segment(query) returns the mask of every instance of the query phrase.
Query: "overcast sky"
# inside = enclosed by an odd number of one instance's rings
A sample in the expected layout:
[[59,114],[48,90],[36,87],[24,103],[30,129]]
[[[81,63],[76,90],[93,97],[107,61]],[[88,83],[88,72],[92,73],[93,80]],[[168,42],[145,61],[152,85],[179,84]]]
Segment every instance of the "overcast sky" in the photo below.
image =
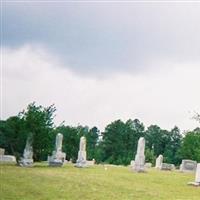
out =
[[146,2],[111,2],[83,2],[48,2],[32,1],[16,2],[7,0],[3,2],[2,13],[2,20],[3,36],[1,45],[3,58],[2,73],[3,102],[2,115],[3,119],[16,114],[32,102],[46,106],[54,103],[57,108],[55,122],[58,124],[63,121],[68,125],[75,125],[79,123],[83,125],[97,126],[102,130],[108,123],[119,118],[123,120],[139,118],[147,127],[151,124],[157,124],[163,128],[170,129],[176,125],[182,130],[192,129],[198,126],[197,122],[191,119],[194,111],[200,112],[200,2]]

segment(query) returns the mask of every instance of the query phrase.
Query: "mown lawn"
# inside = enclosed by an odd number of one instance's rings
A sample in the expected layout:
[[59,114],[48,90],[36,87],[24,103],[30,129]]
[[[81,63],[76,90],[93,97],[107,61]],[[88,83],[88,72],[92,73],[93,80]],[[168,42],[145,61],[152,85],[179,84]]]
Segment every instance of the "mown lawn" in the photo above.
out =
[[194,174],[190,173],[186,173],[163,171],[158,171],[154,169],[149,170],[148,173],[135,173],[130,171],[128,167],[121,167],[107,166],[107,171],[103,165],[101,165],[83,169],[75,168],[71,163],[61,168],[55,168],[49,167],[44,164],[37,164],[32,168],[23,168],[11,165],[0,165],[0,199],[3,200],[109,200],[175,200],[200,200],[200,188],[189,186],[186,183],[194,180]]

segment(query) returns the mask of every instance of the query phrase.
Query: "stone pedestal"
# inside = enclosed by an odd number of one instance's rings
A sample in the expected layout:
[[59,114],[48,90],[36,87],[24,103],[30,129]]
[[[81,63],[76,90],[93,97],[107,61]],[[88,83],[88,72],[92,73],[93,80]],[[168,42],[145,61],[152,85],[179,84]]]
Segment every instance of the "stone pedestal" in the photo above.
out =
[[20,166],[25,167],[32,167],[33,165],[33,159],[24,158],[20,158],[22,159],[19,161]]

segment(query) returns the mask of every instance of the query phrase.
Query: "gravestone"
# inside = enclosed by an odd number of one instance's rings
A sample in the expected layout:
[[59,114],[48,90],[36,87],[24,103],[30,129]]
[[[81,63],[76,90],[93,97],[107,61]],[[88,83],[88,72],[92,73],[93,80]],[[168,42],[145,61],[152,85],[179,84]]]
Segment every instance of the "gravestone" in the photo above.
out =
[[3,156],[5,152],[5,149],[1,148],[0,149],[0,156]]
[[135,157],[134,170],[137,172],[144,172],[145,170],[145,157],[144,153],[145,149],[145,141],[144,137],[140,137],[140,139],[138,141],[137,152]]
[[200,163],[198,163],[196,169],[195,182],[190,182],[187,184],[195,186],[200,186]]
[[131,160],[130,165],[133,169],[134,168],[135,162],[134,160]]
[[156,160],[156,164],[155,168],[157,169],[161,169],[161,168],[163,161],[163,156],[161,155],[159,155]]
[[149,163],[145,163],[145,168],[151,168],[152,167],[152,163],[148,162]]
[[200,186],[200,164],[199,162],[196,169],[195,182],[198,183]]
[[162,163],[161,166],[160,170],[161,169],[162,170],[166,170],[170,171],[175,169],[175,168],[174,164],[164,163]]
[[3,163],[11,163],[16,164],[16,157],[11,155],[0,155],[0,162]]
[[4,155],[5,151],[5,149],[1,148],[0,149],[0,162],[3,163],[14,163],[15,165],[16,161],[16,157],[11,155]]
[[85,137],[81,137],[80,140],[79,150],[78,154],[78,158],[75,165],[77,167],[84,168],[82,167],[87,167],[88,165],[87,166],[86,153],[86,141]]
[[95,165],[95,159],[91,159],[93,160],[87,160],[87,164],[88,166],[92,166]]
[[48,156],[49,167],[50,166],[62,166],[64,164],[66,155],[63,151],[62,153],[62,147],[63,135],[60,133],[58,133],[56,137],[55,148],[54,152],[53,150],[52,156]]
[[32,140],[32,135],[31,135],[27,138],[26,145],[24,151],[23,156],[20,160],[19,162],[20,166],[25,167],[32,167],[33,165],[33,155]]
[[182,162],[180,166],[180,171],[183,172],[195,172],[197,166],[197,162],[192,160],[182,160]]

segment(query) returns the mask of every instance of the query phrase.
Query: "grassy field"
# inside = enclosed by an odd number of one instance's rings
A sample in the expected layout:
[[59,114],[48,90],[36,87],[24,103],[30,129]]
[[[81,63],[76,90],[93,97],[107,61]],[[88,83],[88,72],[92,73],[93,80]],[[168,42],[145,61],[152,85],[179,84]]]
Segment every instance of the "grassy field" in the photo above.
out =
[[56,168],[48,167],[44,164],[35,164],[34,168],[22,168],[17,166],[7,165],[0,165],[1,170],[0,179],[0,199],[3,200],[109,200],[175,200],[200,200],[200,188],[187,185],[187,182],[194,180],[194,174],[186,173],[163,171],[159,171],[152,169],[147,172],[149,173],[136,173],[132,172],[126,167],[107,166],[107,170],[101,165],[83,169],[77,168],[70,164],[60,168]]

